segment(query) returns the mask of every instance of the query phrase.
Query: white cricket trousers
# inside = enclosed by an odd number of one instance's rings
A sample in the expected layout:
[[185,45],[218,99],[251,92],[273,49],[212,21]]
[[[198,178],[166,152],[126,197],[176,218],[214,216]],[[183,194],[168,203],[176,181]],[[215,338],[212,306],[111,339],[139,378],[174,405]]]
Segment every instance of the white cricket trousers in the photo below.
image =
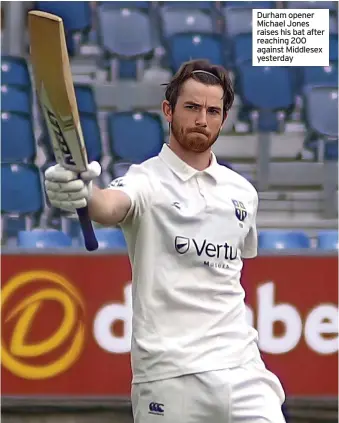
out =
[[267,369],[261,359],[255,359],[240,367],[185,375],[174,378],[136,384],[132,384],[132,403],[134,423],[285,423],[281,408],[286,396],[280,382],[276,376]]

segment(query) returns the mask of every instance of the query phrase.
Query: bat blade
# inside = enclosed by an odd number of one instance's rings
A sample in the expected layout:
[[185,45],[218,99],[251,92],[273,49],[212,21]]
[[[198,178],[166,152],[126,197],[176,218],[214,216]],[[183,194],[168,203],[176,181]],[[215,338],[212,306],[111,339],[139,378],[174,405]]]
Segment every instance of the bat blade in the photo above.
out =
[[[81,128],[67,48],[64,32],[63,20],[59,17],[42,11],[29,11],[29,19],[30,53],[36,90],[49,134],[57,162],[65,168],[78,173],[85,171],[88,165],[87,153]],[[98,248],[98,243],[95,236],[92,224],[90,220],[87,207],[77,210],[87,250],[94,250]]]

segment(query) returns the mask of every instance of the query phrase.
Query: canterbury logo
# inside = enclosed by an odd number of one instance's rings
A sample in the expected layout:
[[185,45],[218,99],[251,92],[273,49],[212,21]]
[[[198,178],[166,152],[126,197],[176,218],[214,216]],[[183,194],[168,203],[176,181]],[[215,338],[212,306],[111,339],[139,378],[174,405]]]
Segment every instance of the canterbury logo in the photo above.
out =
[[149,405],[149,414],[153,414],[162,415],[164,414],[164,404],[153,402],[152,401]]

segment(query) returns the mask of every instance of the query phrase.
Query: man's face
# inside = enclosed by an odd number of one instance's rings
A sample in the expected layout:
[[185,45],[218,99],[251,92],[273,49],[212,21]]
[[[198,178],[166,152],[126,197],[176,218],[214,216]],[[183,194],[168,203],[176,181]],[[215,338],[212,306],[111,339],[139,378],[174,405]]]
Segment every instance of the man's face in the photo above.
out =
[[165,114],[168,120],[171,124],[171,130],[174,137],[179,144],[186,150],[192,151],[197,153],[205,151],[212,146],[218,137],[223,123],[223,90],[221,86],[217,85],[206,85],[193,79],[189,79],[183,85],[174,111],[170,111],[168,115]]

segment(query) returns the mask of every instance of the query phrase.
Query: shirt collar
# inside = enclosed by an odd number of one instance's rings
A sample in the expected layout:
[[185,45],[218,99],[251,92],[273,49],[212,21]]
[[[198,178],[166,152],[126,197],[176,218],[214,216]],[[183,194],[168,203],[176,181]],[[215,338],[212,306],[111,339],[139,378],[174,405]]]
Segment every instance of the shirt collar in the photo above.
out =
[[217,183],[220,177],[220,166],[217,162],[215,154],[211,151],[211,162],[209,167],[202,171],[193,168],[186,163],[182,160],[171,150],[167,144],[164,144],[160,153],[159,152],[159,156],[170,168],[178,177],[184,181],[188,180],[193,176],[199,173],[204,175],[204,173],[209,174]]

